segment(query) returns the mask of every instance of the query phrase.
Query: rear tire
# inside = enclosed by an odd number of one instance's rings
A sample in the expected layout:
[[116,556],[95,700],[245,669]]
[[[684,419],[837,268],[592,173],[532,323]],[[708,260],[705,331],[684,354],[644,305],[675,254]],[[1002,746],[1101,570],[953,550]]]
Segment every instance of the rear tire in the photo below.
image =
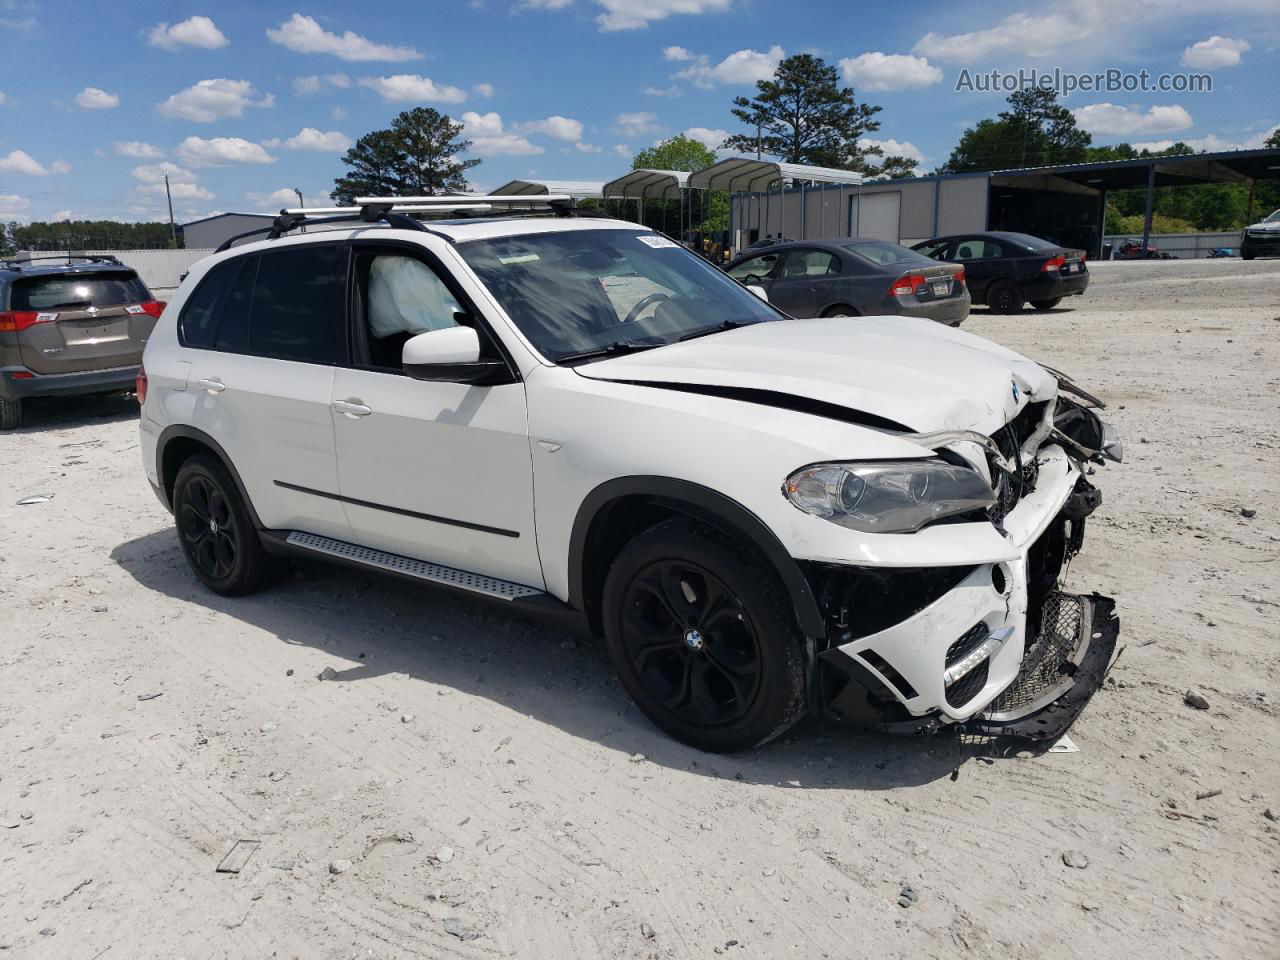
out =
[[1039,311],[1046,311],[1055,308],[1061,301],[1063,297],[1056,297],[1045,300],[1035,300],[1031,301],[1032,306]]
[[675,739],[710,752],[734,752],[756,747],[783,733],[804,714],[805,673],[803,639],[783,589],[769,569],[718,533],[685,520],[672,520],[640,534],[626,546],[612,564],[604,584],[603,609],[606,645],[623,686],[650,720]]
[[212,455],[196,453],[181,464],[175,480],[172,500],[180,545],[195,574],[209,589],[226,596],[244,595],[262,589],[273,580],[279,568],[274,558],[265,551],[251,517],[234,481],[223,464]]
[[993,285],[987,292],[986,302],[993,312],[1003,314],[1011,314],[1021,311],[1025,302],[1025,298],[1017,284],[1011,281],[1002,281]]
[[9,430],[19,428],[22,423],[22,398],[0,398],[0,430]]

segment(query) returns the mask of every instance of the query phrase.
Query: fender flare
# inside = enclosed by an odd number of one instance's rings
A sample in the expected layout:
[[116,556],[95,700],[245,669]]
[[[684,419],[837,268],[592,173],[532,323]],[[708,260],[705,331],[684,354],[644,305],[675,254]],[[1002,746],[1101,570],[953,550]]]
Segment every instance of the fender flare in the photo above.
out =
[[790,599],[799,624],[806,636],[817,639],[826,635],[825,622],[809,584],[800,567],[771,529],[756,515],[738,502],[713,489],[688,481],[658,476],[629,476],[607,481],[594,488],[581,502],[572,527],[568,556],[569,604],[576,609],[586,610],[586,552],[588,539],[595,517],[612,502],[624,497],[641,496],[675,511],[703,521],[727,534],[743,540],[767,561],[778,576]]
[[196,428],[182,424],[175,424],[167,427],[161,432],[156,445],[156,461],[157,475],[161,480],[159,492],[164,503],[172,511],[173,507],[168,487],[165,481],[164,467],[166,450],[171,442],[177,439],[185,439],[194,441],[208,448],[222,463],[232,478],[239,494],[249,513],[255,528],[259,530],[264,529],[241,477],[230,458],[218,442],[206,433]]

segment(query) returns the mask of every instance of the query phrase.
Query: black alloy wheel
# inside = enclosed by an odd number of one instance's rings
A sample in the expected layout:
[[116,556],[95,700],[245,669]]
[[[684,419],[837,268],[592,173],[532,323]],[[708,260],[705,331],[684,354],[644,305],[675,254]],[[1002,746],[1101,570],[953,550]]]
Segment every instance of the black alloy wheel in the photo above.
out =
[[234,568],[238,550],[237,543],[238,536],[227,500],[207,477],[199,476],[190,480],[186,487],[184,501],[177,519],[183,539],[189,550],[193,565],[206,576],[219,580],[227,578]]
[[1019,312],[1023,307],[1025,300],[1017,285],[1010,281],[1002,281],[992,286],[987,296],[987,302],[990,308],[996,313],[1007,314]]

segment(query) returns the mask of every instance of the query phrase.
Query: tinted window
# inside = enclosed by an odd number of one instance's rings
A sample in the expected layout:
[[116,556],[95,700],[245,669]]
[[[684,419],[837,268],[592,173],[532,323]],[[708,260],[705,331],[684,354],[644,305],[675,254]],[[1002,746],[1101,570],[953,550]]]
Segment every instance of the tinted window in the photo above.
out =
[[974,259],[997,258],[1004,256],[1005,252],[1000,244],[992,240],[983,238],[963,238],[956,241],[953,257],[956,261],[961,261]]
[[148,290],[134,272],[115,271],[97,274],[87,273],[42,276],[17,280],[13,285],[9,308],[15,311],[65,309],[82,309],[89,306],[100,307],[142,303],[151,299]]
[[345,291],[344,250],[336,245],[328,244],[320,246],[297,246],[259,255],[257,275],[249,313],[249,352],[256,355],[319,364],[335,364],[345,355],[341,321]]
[[1058,249],[1057,245],[1051,242],[1030,235],[1018,233],[1012,233],[1004,235],[1010,240],[1027,248],[1032,251],[1054,251]]
[[895,244],[879,241],[860,241],[846,245],[846,249],[870,262],[882,265],[911,264],[927,264],[932,262],[928,258],[908,248]]
[[749,277],[755,277],[763,279],[771,273],[779,258],[779,254],[764,254],[743,261],[727,270],[728,275],[739,281],[744,281]]
[[242,266],[231,285],[219,311],[215,346],[218,350],[240,353],[248,352],[248,322],[255,278],[258,270],[259,257],[248,257],[239,261]]
[[838,258],[829,251],[814,249],[788,251],[780,278],[811,278],[840,273],[840,263]]
[[945,240],[927,242],[913,247],[913,249],[925,256],[934,259],[941,259],[945,256],[945,252],[948,245],[949,241]]
[[204,277],[183,307],[178,324],[180,341],[185,346],[203,348],[213,347],[216,338],[219,309],[241,266],[243,260],[232,260],[216,266]]

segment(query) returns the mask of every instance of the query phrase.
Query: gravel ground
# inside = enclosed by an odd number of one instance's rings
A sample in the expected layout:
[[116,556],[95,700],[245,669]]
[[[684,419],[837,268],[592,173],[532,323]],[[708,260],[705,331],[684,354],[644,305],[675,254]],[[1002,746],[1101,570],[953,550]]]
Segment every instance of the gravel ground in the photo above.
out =
[[[736,758],[700,754],[661,737],[624,697],[599,649],[547,627],[409,586],[312,566],[269,593],[233,601],[208,594],[186,569],[168,516],[151,495],[139,466],[134,407],[125,399],[34,404],[28,427],[0,439],[0,958],[375,957],[992,957],[1259,958],[1280,956],[1280,822],[1280,717],[1280,471],[1275,470],[1280,399],[1280,262],[1099,263],[1088,294],[1048,314],[999,317],[977,310],[965,326],[1069,372],[1105,398],[1126,442],[1126,464],[1099,472],[1105,500],[1066,584],[1117,597],[1124,648],[1108,682],[1071,733],[1081,752],[1019,757],[951,739],[895,739],[806,722],[784,741]],[[215,872],[228,853],[244,864],[237,874]],[[27,494],[53,494],[47,503],[14,505]],[[1208,710],[1183,702],[1188,689],[1206,698]]]

